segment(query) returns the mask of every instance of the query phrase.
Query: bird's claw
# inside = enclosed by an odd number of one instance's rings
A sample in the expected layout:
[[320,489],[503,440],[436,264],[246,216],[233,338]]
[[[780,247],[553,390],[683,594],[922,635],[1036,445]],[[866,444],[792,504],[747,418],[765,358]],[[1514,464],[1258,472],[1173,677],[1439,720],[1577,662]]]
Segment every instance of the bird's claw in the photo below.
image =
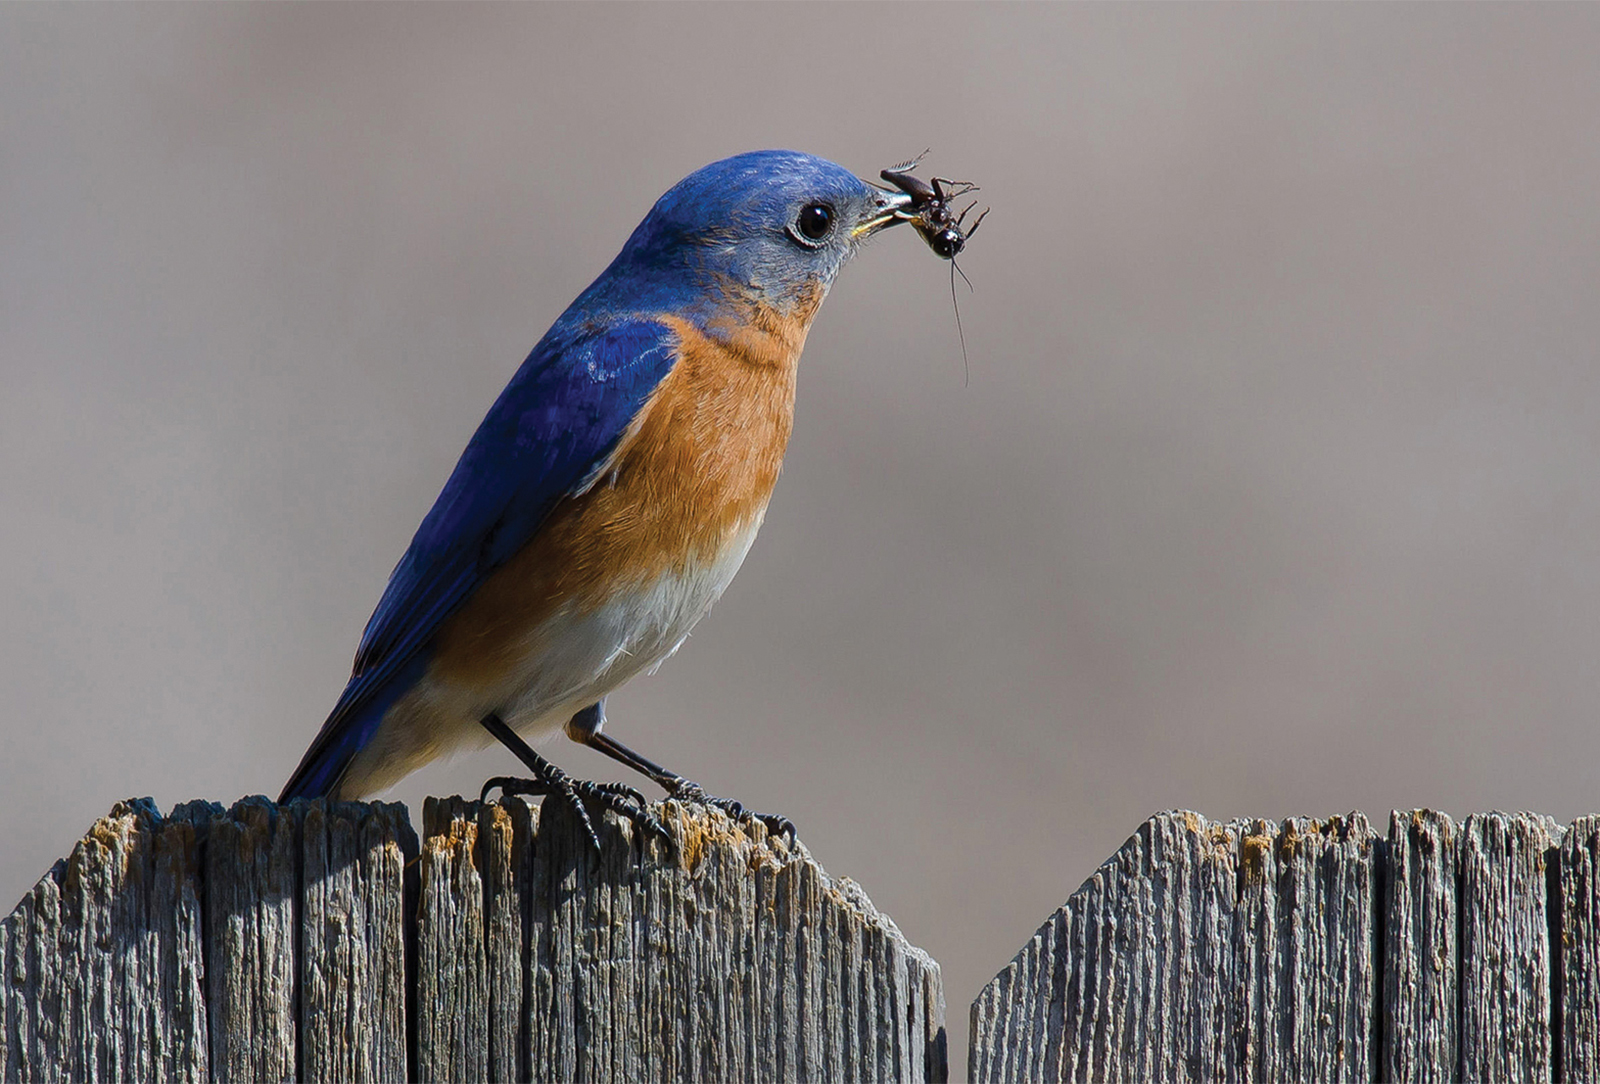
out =
[[617,813],[638,829],[657,836],[670,844],[671,837],[665,826],[650,810],[641,792],[630,786],[620,783],[602,783],[573,779],[560,769],[550,764],[547,780],[500,776],[489,779],[482,788],[479,800],[486,801],[489,791],[498,787],[504,796],[521,795],[558,797],[576,813],[596,854],[602,851],[600,840],[586,806],[586,801]]
[[791,843],[796,839],[796,829],[792,822],[782,815],[766,814],[748,810],[737,800],[715,797],[706,792],[699,784],[685,781],[670,792],[671,797],[682,802],[720,809],[736,820],[753,820],[761,822],[768,830],[769,834],[784,836]]

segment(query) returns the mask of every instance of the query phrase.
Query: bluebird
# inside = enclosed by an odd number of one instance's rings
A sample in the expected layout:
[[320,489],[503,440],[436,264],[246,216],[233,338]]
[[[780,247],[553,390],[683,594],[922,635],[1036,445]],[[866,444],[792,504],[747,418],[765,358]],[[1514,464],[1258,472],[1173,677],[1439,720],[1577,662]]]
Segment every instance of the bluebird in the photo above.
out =
[[[612,262],[553,324],[492,406],[394,571],[362,637],[348,685],[279,797],[358,798],[386,788],[436,756],[501,741],[532,771],[532,779],[492,778],[484,789],[556,796],[572,806],[595,839],[584,801],[611,808],[652,829],[661,829],[631,786],[574,780],[528,745],[561,731],[652,779],[674,797],[741,810],[619,743],[604,732],[606,695],[639,673],[652,672],[674,653],[732,580],[759,530],[791,434],[797,363],[812,321],[838,272],[865,238],[910,216],[911,196],[871,185],[830,161],[791,151],[760,151],[727,158],[692,173],[659,199]],[[793,831],[784,818],[770,817],[772,829]]]

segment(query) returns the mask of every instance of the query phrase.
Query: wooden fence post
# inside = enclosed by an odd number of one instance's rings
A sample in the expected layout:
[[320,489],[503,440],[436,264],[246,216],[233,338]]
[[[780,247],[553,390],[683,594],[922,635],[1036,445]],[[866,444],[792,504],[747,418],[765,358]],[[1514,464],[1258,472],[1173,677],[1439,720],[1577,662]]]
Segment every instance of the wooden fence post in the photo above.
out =
[[1377,835],[1360,813],[1325,820],[1207,822],[1193,812],[1154,816],[1053,915],[973,1002],[969,1069],[972,1080],[1600,1080],[1600,888],[1596,879],[1600,818],[1584,818],[1566,829],[1540,814],[1475,814],[1459,825],[1441,813],[1392,813],[1387,838]]
[[[597,857],[568,811],[508,803],[428,800],[419,843],[401,806],[271,802],[254,797],[230,808],[191,802],[163,817],[148,800],[120,803],[0,923],[0,1067],[5,1079],[944,1079],[946,1057],[940,972],[848,881],[831,880],[800,847],[696,807],[659,806],[677,847],[637,838],[629,824],[607,816]],[[1384,837],[1361,816],[1211,824],[1191,812],[1154,816],[1056,912],[972,1004],[972,1079],[1600,1080],[1600,816],[1562,826],[1538,814],[1449,816],[1421,810],[1392,814]]]
[[604,847],[597,857],[565,808],[546,815],[518,799],[489,805],[457,799],[427,801],[420,844],[402,806],[312,802],[283,806],[252,797],[231,808],[191,802],[163,818],[148,800],[121,803],[0,922],[0,1068],[4,1080],[117,1079],[381,1080],[868,1079],[943,1080],[947,1074],[942,989],[937,964],[908,943],[852,882],[829,878],[804,849],[699,807],[659,806],[678,846],[636,839],[630,826],[609,815],[599,826]]

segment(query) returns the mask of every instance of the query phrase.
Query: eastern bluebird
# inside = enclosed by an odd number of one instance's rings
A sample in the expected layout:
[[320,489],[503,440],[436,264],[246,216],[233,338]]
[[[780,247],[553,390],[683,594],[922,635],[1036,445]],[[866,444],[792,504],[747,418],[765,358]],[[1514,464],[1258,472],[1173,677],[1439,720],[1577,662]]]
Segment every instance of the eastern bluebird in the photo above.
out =
[[[791,433],[797,363],[811,322],[838,271],[866,236],[911,216],[912,196],[875,187],[830,161],[790,151],[762,151],[732,157],[693,172],[660,198],[610,265],[552,325],[491,408],[393,573],[364,633],[344,692],[279,797],[358,797],[381,790],[440,754],[502,740],[534,772],[534,780],[493,779],[484,787],[561,796],[588,823],[581,797],[659,829],[632,787],[575,781],[526,745],[560,730],[653,779],[675,797],[738,809],[602,734],[605,696],[639,672],[652,672],[672,655],[733,578],[758,531]],[[782,818],[764,818],[776,830],[790,828]]]

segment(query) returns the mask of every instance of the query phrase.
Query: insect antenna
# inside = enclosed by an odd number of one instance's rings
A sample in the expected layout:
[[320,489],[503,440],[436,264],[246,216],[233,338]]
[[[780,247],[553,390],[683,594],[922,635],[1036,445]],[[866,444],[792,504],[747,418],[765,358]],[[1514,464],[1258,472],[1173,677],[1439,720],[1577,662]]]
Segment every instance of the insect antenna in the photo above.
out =
[[970,365],[964,337],[964,330],[959,311],[955,280],[957,273],[969,287],[969,292],[976,292],[970,281],[953,258],[949,261],[951,266],[950,284],[952,293],[952,305],[958,329],[958,334],[963,356],[964,378],[964,388],[970,387]]

